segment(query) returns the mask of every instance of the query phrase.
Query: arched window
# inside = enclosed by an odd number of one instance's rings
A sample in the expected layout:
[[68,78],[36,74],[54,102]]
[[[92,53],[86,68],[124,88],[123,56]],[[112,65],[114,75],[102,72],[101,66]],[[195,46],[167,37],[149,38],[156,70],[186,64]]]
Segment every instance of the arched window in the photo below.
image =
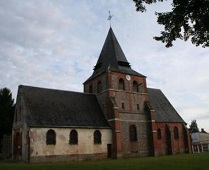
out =
[[70,133],[70,144],[78,144],[78,134],[76,130],[72,130]]
[[97,129],[94,133],[94,144],[101,144],[101,132],[98,130]]
[[138,83],[135,81],[133,81],[133,92],[138,92],[139,91],[138,87]]
[[56,143],[56,134],[54,130],[51,129],[47,131],[46,138],[46,144],[49,145],[55,145]]
[[121,79],[119,79],[119,90],[125,90],[125,86],[124,81],[121,77]]
[[91,84],[89,87],[89,93],[93,93],[93,88]]
[[178,128],[176,127],[174,127],[174,139],[179,139],[179,135]]
[[97,93],[103,92],[102,91],[102,85],[101,81],[98,81],[97,86]]
[[157,139],[161,139],[161,129],[157,129]]
[[129,131],[130,141],[137,141],[137,134],[136,127],[133,125],[132,124],[129,128]]

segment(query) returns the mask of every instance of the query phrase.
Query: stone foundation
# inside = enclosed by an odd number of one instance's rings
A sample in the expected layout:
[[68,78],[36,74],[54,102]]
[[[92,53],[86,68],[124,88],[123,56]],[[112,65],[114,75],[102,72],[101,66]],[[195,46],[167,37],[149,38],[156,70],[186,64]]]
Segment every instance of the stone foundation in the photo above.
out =
[[107,159],[107,154],[81,154],[79,155],[58,155],[42,156],[34,156],[30,158],[29,162],[31,163],[35,163],[52,162],[59,162],[76,161],[92,160],[103,159]]

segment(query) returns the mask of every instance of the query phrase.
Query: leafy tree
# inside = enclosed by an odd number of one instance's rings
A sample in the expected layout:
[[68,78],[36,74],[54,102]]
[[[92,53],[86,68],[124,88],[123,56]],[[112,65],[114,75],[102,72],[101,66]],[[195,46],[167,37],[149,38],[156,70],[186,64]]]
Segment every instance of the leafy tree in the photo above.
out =
[[199,130],[196,120],[192,120],[190,126],[190,132],[192,133],[199,132]]
[[[185,40],[186,41],[190,38],[192,43],[196,45],[197,46],[202,45],[202,47],[208,47],[209,45],[209,1],[207,0],[173,0],[172,7],[172,11],[168,12],[158,13],[156,11],[157,19],[158,17],[157,22],[162,25],[164,25],[164,31],[161,31],[161,36],[157,36],[153,38],[156,39],[154,40],[161,41],[167,45],[164,46],[169,47],[173,46],[173,42],[177,39]],[[136,10],[141,12],[145,12],[146,10],[145,4],[150,4],[158,2],[162,2],[166,0],[132,0],[135,2]]]
[[11,89],[6,88],[2,88],[4,89],[0,89],[0,141],[2,140],[3,134],[11,133],[12,129],[13,120],[14,112],[14,99],[12,99],[12,94],[10,90]]

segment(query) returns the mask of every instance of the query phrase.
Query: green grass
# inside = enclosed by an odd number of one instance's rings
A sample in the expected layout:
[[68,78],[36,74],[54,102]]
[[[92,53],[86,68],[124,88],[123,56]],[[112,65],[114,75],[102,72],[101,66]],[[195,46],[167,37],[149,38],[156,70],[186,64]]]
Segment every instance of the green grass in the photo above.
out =
[[21,163],[5,161],[0,161],[0,170],[75,170],[73,169],[80,170],[112,170],[110,169],[117,170],[172,170],[209,170],[209,153],[203,153],[201,154],[189,154],[172,156],[154,157],[138,158],[122,159],[114,160],[108,159],[108,160],[86,161],[77,161],[65,163],[49,163],[33,164]]

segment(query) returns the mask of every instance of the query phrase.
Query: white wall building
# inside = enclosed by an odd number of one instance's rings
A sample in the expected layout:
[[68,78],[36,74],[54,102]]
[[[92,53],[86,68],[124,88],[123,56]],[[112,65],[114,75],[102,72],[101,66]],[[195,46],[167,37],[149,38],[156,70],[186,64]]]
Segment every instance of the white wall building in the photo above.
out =
[[201,153],[199,152],[209,151],[209,134],[204,131],[204,129],[202,129],[201,132],[199,132],[191,133],[192,145],[192,152],[195,153]]

